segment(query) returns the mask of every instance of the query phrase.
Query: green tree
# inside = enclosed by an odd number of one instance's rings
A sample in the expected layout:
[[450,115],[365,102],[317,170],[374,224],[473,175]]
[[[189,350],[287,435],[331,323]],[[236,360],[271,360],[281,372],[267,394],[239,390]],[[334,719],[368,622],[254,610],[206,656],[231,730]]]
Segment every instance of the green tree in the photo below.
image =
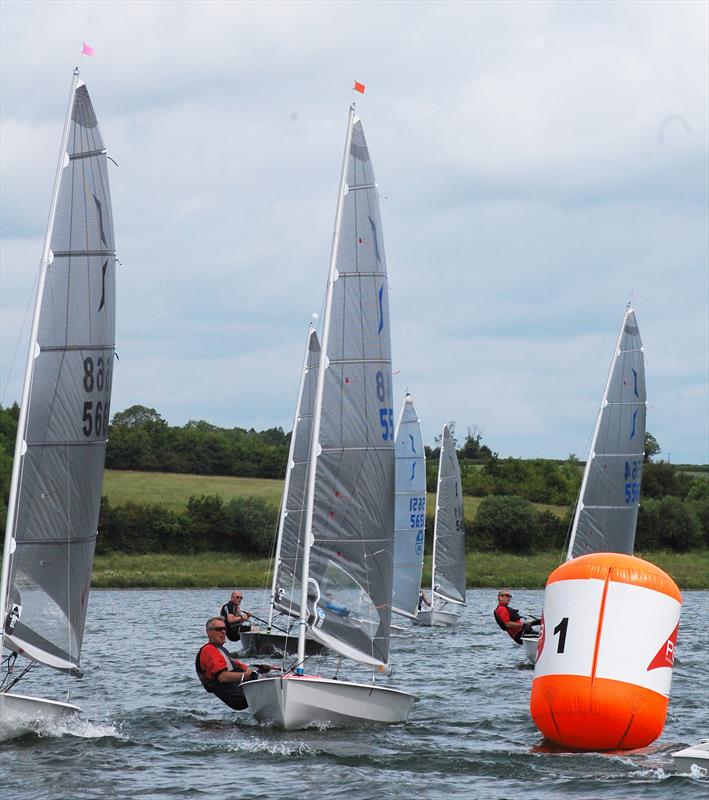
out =
[[483,430],[474,425],[471,429],[469,425],[467,429],[467,434],[462,447],[458,455],[464,459],[477,460],[489,458],[493,453],[487,445],[482,444]]
[[518,496],[490,496],[482,500],[472,527],[472,540],[482,549],[494,549],[515,552],[530,552],[539,539],[540,527],[538,515],[528,501]]
[[165,425],[167,424],[155,409],[136,404],[123,411],[115,413],[112,422],[113,425],[130,428],[141,427],[147,427],[153,425]]
[[18,419],[19,419],[19,405],[15,403],[7,408],[0,406],[0,525],[3,531],[6,524],[7,508],[11,478]]
[[218,495],[206,495],[198,497],[191,496],[187,504],[187,518],[196,551],[212,550],[217,551],[236,551],[232,541],[232,534],[229,516],[222,497]]
[[686,496],[684,503],[692,511],[699,523],[703,538],[704,547],[709,547],[709,479],[702,477],[694,480],[693,484]]
[[660,500],[648,499],[640,503],[638,514],[634,547],[635,551],[645,551],[658,549],[660,545]]
[[265,557],[269,555],[272,549],[278,524],[278,512],[261,498],[252,498],[237,498],[229,502],[227,508],[232,534],[233,545],[236,550],[260,557]]
[[539,531],[534,547],[535,550],[545,551],[562,549],[568,533],[571,521],[569,513],[563,519],[547,510],[538,512]]
[[653,498],[660,499],[666,496],[675,496],[683,499],[690,490],[694,482],[691,476],[685,473],[680,473],[673,464],[663,461],[656,463],[652,462],[644,464],[643,469],[641,488],[643,496]]
[[686,552],[700,546],[702,542],[702,535],[700,523],[689,507],[682,503],[678,497],[669,496],[662,499],[659,504],[659,543],[661,547],[665,547],[678,552]]
[[652,434],[646,431],[644,441],[644,460],[646,463],[651,462],[654,456],[661,452],[660,445]]

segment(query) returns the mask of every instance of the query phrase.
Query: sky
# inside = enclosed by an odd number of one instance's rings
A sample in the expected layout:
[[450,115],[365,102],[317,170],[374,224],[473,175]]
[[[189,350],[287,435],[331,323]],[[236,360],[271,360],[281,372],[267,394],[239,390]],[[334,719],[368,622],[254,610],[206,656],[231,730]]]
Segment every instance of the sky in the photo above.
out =
[[[677,463],[709,463],[709,201],[708,113],[709,5],[705,2],[327,2],[2,2],[0,16],[0,403],[8,405],[20,397],[34,289],[71,76],[84,40],[96,54],[81,59],[81,75],[90,92],[109,154],[118,258],[117,353],[112,413],[138,403],[155,409],[173,426],[200,419],[225,427],[291,429],[308,323],[323,303],[348,107],[355,98],[379,185],[389,278],[395,397],[411,391],[429,444],[452,419],[460,442],[470,428],[503,457],[586,457],[625,306],[632,301],[645,347],[648,401],[647,427],[662,447],[661,457]],[[353,96],[354,80],[366,85],[366,94]]]

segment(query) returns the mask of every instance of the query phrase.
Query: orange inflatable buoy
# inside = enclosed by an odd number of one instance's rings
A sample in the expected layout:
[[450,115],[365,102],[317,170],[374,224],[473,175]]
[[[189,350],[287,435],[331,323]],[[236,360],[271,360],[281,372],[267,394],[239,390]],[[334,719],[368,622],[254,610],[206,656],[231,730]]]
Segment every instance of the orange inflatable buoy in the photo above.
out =
[[669,576],[651,563],[632,556],[614,553],[601,553],[578,557],[560,566],[549,576],[545,590],[543,619],[530,701],[531,715],[540,732],[549,740],[569,748],[591,750],[624,750],[647,746],[661,734],[665,722],[682,598],[679,589]]

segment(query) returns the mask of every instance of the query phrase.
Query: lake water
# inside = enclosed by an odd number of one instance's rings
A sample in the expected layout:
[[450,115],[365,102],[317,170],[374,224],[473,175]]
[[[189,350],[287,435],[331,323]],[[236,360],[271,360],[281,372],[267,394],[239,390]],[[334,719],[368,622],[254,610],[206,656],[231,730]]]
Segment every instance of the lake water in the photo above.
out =
[[[194,654],[203,641],[203,622],[228,599],[228,590],[110,590],[92,592],[84,645],[84,679],[72,680],[40,667],[23,685],[22,692],[62,700],[61,688],[72,685],[71,701],[81,706],[84,713],[64,728],[0,744],[0,783],[4,799],[63,799],[243,797],[251,799],[340,798],[403,800],[470,798],[580,798],[591,800],[638,798],[709,798],[709,780],[675,773],[670,753],[709,735],[709,592],[685,593],[668,717],[663,735],[648,749],[620,755],[543,752],[542,738],[530,718],[528,706],[533,670],[524,663],[524,655],[496,625],[491,614],[497,598],[494,590],[469,590],[463,618],[456,629],[409,629],[392,640],[392,684],[420,696],[407,724],[363,729],[284,732],[258,725],[246,714],[234,713],[202,689],[193,671]],[[527,613],[540,613],[543,591],[516,590],[511,604]],[[244,608],[265,608],[265,591],[247,590]],[[331,676],[337,664],[332,656],[320,663],[322,674]],[[356,670],[343,666],[341,677],[357,677]]]

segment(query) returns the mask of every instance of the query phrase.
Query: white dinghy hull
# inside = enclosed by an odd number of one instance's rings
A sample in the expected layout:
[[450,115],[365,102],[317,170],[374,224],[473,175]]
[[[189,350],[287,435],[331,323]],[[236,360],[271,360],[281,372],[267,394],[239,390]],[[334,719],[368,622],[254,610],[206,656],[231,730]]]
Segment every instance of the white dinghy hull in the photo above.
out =
[[251,712],[257,721],[270,723],[285,730],[303,729],[314,724],[335,727],[347,727],[375,723],[400,723],[405,722],[416,697],[401,691],[377,686],[328,679],[295,677],[264,678],[246,683],[243,688]]
[[709,776],[709,739],[705,739],[694,745],[672,754],[673,761],[679,772],[686,773],[690,773],[696,770],[700,776],[705,777]]
[[0,741],[19,737],[67,719],[79,713],[81,709],[75,705],[28,696],[5,693],[0,693]]
[[436,627],[434,626],[442,627],[447,626],[449,627],[457,625],[461,615],[450,611],[435,609],[433,610],[420,611],[415,621],[417,625]]
[[540,637],[522,636],[522,643],[525,649],[525,655],[529,663],[533,665],[536,664],[538,643]]

